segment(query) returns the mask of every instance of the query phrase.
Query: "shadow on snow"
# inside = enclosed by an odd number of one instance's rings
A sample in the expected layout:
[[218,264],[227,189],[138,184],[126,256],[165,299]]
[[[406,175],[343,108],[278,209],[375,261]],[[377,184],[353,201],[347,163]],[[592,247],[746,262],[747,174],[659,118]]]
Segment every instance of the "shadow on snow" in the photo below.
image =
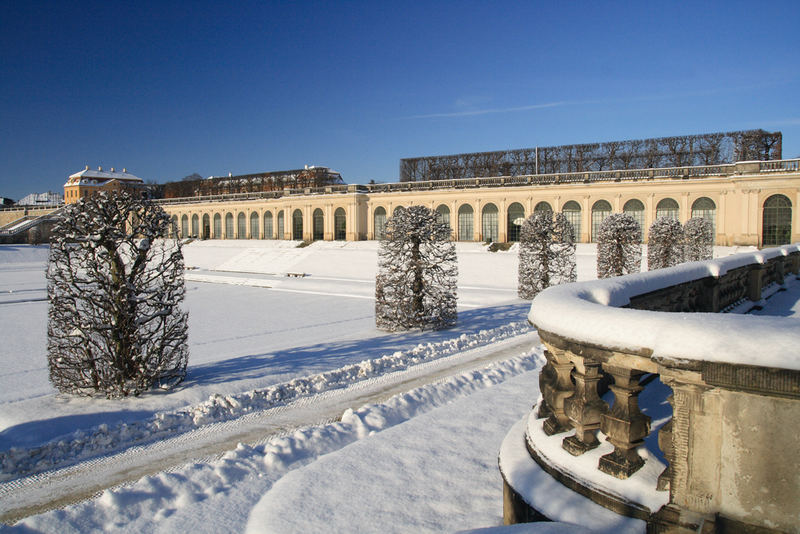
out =
[[[379,331],[376,337],[332,343],[325,343],[233,358],[189,367],[186,379],[175,391],[194,387],[205,388],[218,384],[250,379],[268,379],[257,387],[263,387],[295,378],[314,374],[409,349],[423,343],[434,343],[457,338],[464,334],[468,336],[514,322],[525,321],[530,305],[529,301],[512,304],[459,311],[458,324],[451,329],[436,331],[410,331],[391,333]],[[122,409],[57,417],[27,422],[0,431],[0,450],[7,450],[12,447],[29,447],[44,443],[81,429],[87,430],[102,424],[114,425],[119,423],[147,419],[156,412],[149,410],[133,410]],[[151,395],[170,395],[164,392],[152,391],[141,395],[145,398]],[[136,408],[136,398],[123,400],[132,408]]]

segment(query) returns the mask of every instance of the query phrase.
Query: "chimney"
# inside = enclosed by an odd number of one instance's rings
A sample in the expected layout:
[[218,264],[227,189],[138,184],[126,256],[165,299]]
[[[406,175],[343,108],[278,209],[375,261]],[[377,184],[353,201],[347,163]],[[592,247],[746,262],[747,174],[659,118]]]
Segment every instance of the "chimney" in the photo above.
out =
[[98,171],[102,171],[102,166],[98,166]]
[[115,172],[115,168],[113,167],[112,167],[110,168],[110,172],[113,172],[111,173]]
[[127,169],[125,168],[124,167],[122,172],[124,173],[127,173]]
[[89,171],[87,170],[89,170],[89,165],[87,165],[89,164],[85,165],[85,170]]

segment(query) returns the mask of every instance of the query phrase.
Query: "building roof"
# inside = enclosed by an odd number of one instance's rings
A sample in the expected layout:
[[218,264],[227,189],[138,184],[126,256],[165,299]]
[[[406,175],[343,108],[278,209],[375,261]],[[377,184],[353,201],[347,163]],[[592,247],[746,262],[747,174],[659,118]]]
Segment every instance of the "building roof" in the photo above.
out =
[[109,170],[105,171],[100,167],[91,170],[87,164],[84,170],[70,175],[66,185],[102,185],[112,180],[116,180],[128,183],[144,184],[144,181],[140,178],[127,172],[127,168],[117,172],[113,167]]
[[33,193],[24,197],[15,204],[19,206],[54,206],[62,204],[64,203],[62,194],[51,192],[44,193]]

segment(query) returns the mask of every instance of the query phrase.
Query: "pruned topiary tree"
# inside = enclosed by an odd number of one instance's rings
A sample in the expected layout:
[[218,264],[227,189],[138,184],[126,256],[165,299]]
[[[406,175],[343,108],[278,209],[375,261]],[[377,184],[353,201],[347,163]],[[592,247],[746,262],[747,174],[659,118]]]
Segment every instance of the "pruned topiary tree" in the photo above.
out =
[[712,221],[699,217],[688,219],[683,228],[684,238],[684,249],[685,261],[700,261],[712,259],[714,238]]
[[668,217],[658,217],[651,225],[649,229],[649,235],[647,251],[648,265],[648,270],[653,270],[677,265],[683,261],[684,241],[683,228],[678,220]]
[[159,206],[123,191],[115,193],[103,192],[68,205],[52,232],[50,255],[47,272],[49,304],[48,339],[48,359],[50,380],[59,391],[82,395],[103,395],[109,397],[136,395],[152,387],[170,388],[185,378],[188,357],[187,340],[187,312],[180,308],[185,292],[183,259],[180,243],[173,239],[164,239],[171,223],[169,217]]
[[616,213],[610,215],[604,219],[599,228],[597,244],[597,278],[605,278],[639,272],[641,265],[641,250],[642,234],[640,226],[631,215]]
[[423,206],[414,206],[397,210],[392,218],[387,220],[383,237],[380,241],[378,273],[376,279],[376,298],[375,311],[377,327],[391,331],[417,328],[437,330],[453,326],[457,320],[456,295],[458,270],[455,246],[451,239],[451,231],[448,225],[437,222],[436,213]]
[[563,214],[546,211],[534,213],[523,222],[520,231],[520,240],[518,278],[518,294],[521,299],[532,299],[548,286],[577,281],[575,254],[576,249],[573,227]]

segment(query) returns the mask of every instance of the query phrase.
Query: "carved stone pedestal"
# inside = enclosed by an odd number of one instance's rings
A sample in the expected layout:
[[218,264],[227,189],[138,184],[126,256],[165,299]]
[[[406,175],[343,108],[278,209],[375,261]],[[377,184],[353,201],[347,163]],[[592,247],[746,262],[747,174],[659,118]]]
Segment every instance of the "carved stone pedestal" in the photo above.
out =
[[600,362],[579,358],[575,361],[575,369],[572,373],[575,383],[575,389],[573,395],[564,401],[564,410],[575,430],[575,435],[565,438],[562,443],[562,447],[573,455],[577,456],[597,447],[599,442],[595,434],[600,427],[601,415],[609,409],[598,395],[597,386],[600,379]]
[[573,386],[570,374],[573,368],[573,364],[566,356],[563,351],[555,350],[544,352],[548,362],[540,376],[540,387],[544,400],[541,404],[537,416],[542,417],[547,417],[543,424],[543,429],[548,436],[564,432],[570,429],[568,416],[564,413],[564,400],[573,394]]
[[635,450],[650,432],[650,418],[642,413],[638,406],[638,395],[643,389],[639,384],[639,379],[644,373],[633,369],[606,365],[603,369],[614,377],[615,384],[609,387],[614,395],[614,402],[610,412],[601,416],[601,431],[608,436],[608,441],[616,447],[613,452],[600,458],[598,469],[617,478],[624,479],[629,477],[644,465],[644,461]]

